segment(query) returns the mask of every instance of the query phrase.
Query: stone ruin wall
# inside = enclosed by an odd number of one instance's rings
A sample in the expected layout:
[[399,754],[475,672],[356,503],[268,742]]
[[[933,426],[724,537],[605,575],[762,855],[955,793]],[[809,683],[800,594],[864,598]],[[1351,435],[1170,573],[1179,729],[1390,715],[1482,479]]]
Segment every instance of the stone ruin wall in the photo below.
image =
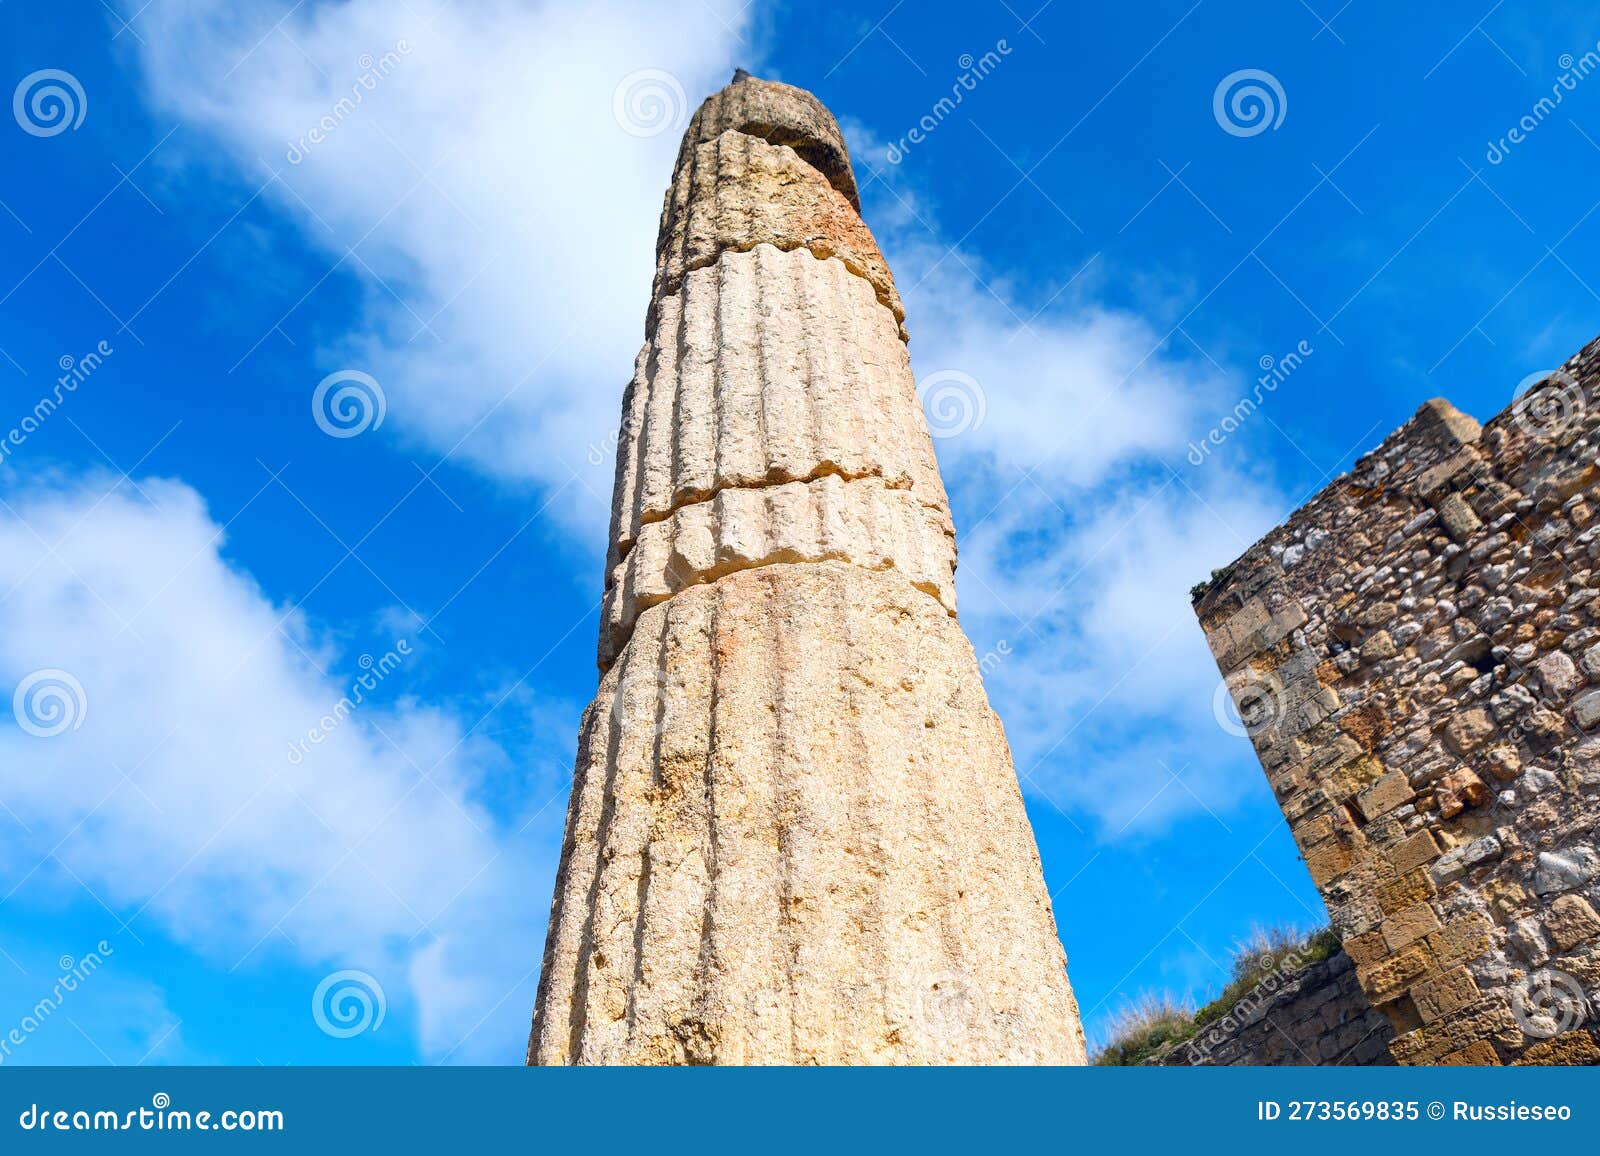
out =
[[1375,1010],[1360,986],[1353,963],[1343,952],[1293,971],[1268,977],[1222,1018],[1200,1030],[1193,1039],[1173,1046],[1149,1062],[1160,1066],[1230,1066],[1341,1065],[1376,1066],[1394,1064],[1388,1048],[1395,1032],[1387,1018]]
[[1600,989],[1600,861],[1595,844],[1600,778],[1600,524],[1595,515],[1600,444],[1600,346],[1597,340],[1484,427],[1440,400],[1427,402],[1411,420],[1195,594],[1195,608],[1223,677],[1364,991],[1394,1026],[1393,1057],[1406,1064],[1597,1063],[1600,1055],[1595,993]]

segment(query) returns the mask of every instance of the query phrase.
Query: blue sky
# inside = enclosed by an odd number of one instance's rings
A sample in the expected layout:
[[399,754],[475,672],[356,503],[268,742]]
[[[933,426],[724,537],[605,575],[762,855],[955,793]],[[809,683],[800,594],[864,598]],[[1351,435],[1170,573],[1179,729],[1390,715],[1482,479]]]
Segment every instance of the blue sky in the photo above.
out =
[[[437,3],[34,0],[0,7],[5,84],[25,88],[7,123],[0,186],[0,427],[15,434],[0,459],[0,688],[57,686],[69,718],[0,714],[0,1035],[21,1024],[67,969],[98,963],[3,1062],[294,1063],[516,1062],[532,1005],[579,712],[590,697],[616,409],[641,336],[660,200],[686,114],[737,65],[816,90],[846,126],[872,225],[907,299],[914,368],[968,405],[936,441],[961,536],[961,612],[1011,740],[1091,1038],[1123,999],[1157,987],[1201,998],[1222,984],[1229,947],[1259,922],[1318,923],[1323,914],[1247,744],[1216,721],[1216,678],[1185,594],[1435,395],[1485,419],[1596,334],[1600,79],[1590,74],[1600,26],[1581,4],[1174,3],[833,5]],[[375,381],[385,404],[351,436],[330,436],[312,414],[318,383],[349,370]],[[68,95],[72,128],[26,98],[53,83]],[[1259,410],[1226,431],[1222,420],[1275,369]],[[356,711],[321,722],[366,677]],[[1272,106],[1229,103],[1241,83]]]

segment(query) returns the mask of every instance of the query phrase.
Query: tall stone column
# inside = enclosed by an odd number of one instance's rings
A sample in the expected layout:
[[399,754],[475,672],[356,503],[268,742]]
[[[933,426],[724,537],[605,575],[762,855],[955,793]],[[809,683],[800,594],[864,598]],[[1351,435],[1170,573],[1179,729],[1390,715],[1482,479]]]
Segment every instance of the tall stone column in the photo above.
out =
[[884,260],[860,216],[848,153],[833,117],[808,92],[741,76],[699,108],[686,134],[663,211],[646,343],[624,396],[596,698],[585,713],[528,1056],[530,1063],[1083,1063],[1085,1044],[1032,834],[1001,726],[986,700],[973,650],[955,618],[953,525],[904,347],[903,309]]

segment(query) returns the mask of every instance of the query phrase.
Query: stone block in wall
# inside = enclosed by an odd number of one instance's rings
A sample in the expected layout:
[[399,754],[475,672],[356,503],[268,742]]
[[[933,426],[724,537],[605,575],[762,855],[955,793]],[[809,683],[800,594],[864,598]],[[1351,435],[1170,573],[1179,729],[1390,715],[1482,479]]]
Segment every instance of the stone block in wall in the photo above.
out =
[[1533,884],[1534,892],[1541,895],[1552,895],[1577,888],[1592,880],[1600,870],[1600,855],[1593,846],[1579,846],[1538,853]]
[[[1421,472],[1414,487],[1419,497],[1427,501],[1437,501],[1453,487],[1467,483],[1484,470],[1484,460],[1474,449],[1466,448]],[[1423,523],[1405,531],[1409,533],[1427,524]]]
[[1557,948],[1566,951],[1600,935],[1600,919],[1586,899],[1576,895],[1566,893],[1552,902],[1545,917],[1544,929]]
[[1305,862],[1314,882],[1319,886],[1326,884],[1349,869],[1355,861],[1355,852],[1349,845],[1335,841],[1327,844],[1305,857]]
[[1426,949],[1420,945],[1412,945],[1372,966],[1362,973],[1362,985],[1370,997],[1381,1003],[1401,995],[1416,981],[1428,973],[1430,960]]
[[1416,794],[1404,773],[1400,771],[1393,771],[1386,774],[1371,786],[1356,796],[1356,803],[1366,819],[1372,820],[1410,800]]
[[1412,999],[1424,1023],[1431,1023],[1477,1000],[1481,994],[1472,977],[1464,967],[1458,967],[1446,972],[1442,972],[1416,983],[1411,990]]
[[1386,947],[1390,951],[1398,951],[1440,929],[1441,924],[1431,905],[1425,902],[1419,902],[1396,912],[1384,921],[1381,929]]
[[1428,830],[1424,829],[1405,839],[1388,851],[1387,859],[1397,873],[1403,874],[1432,862],[1441,852],[1434,834]]
[[1379,905],[1386,915],[1393,915],[1417,903],[1425,902],[1438,892],[1436,886],[1427,871],[1418,869],[1389,882],[1378,885],[1375,892]]
[[1498,1056],[1492,1044],[1487,1041],[1480,1040],[1474,1042],[1465,1048],[1441,1057],[1437,1062],[1442,1066],[1469,1066],[1473,1067],[1492,1066],[1499,1063]]
[[1345,952],[1358,967],[1367,967],[1377,964],[1393,950],[1388,944],[1381,930],[1377,929],[1346,937],[1343,943]]
[[1497,729],[1488,712],[1479,707],[1453,715],[1448,720],[1443,729],[1443,737],[1446,745],[1458,755],[1465,755],[1484,743]]
[[1250,601],[1208,633],[1208,640],[1219,667],[1225,672],[1234,671],[1251,658],[1276,645],[1307,621],[1304,610],[1294,603],[1275,611],[1269,610],[1264,601],[1258,598]]
[[[1342,802],[1358,797],[1384,780],[1386,772],[1382,763],[1369,755],[1361,755],[1328,774],[1325,789],[1330,799],[1335,802]],[[1394,793],[1400,803],[1410,798],[1411,791],[1403,773],[1392,773],[1404,787],[1395,787]],[[1388,807],[1374,812],[1367,812],[1367,818],[1371,819]],[[1365,813],[1367,805],[1361,804]]]
[[1458,543],[1466,543],[1484,526],[1482,521],[1459,493],[1450,493],[1440,503],[1438,509],[1440,522],[1448,534]]
[[1299,824],[1292,829],[1292,833],[1303,854],[1311,848],[1333,836],[1335,831],[1335,824],[1331,814],[1323,814]]
[[1479,423],[1442,398],[1433,398],[1424,403],[1413,420],[1416,424],[1419,441],[1430,444],[1442,454],[1453,455],[1465,447],[1476,444],[1481,439],[1482,429]]
[[1600,1047],[1589,1033],[1580,1029],[1566,1032],[1549,1039],[1540,1041],[1529,1046],[1514,1063],[1518,1065],[1550,1065],[1591,1066],[1600,1065]]
[[1449,966],[1478,956],[1488,949],[1491,943],[1492,923],[1483,915],[1470,915],[1448,923],[1438,931],[1430,934],[1427,940],[1428,947],[1441,966]]

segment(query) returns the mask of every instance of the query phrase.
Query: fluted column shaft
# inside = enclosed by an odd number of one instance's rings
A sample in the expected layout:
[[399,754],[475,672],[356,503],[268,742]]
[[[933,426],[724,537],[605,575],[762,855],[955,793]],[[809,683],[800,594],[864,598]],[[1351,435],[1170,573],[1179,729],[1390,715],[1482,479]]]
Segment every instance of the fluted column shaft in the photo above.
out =
[[646,343],[625,394],[599,655],[601,687],[585,715],[528,1059],[537,1063],[1080,1063],[1084,1041],[1035,847],[1002,730],[986,700],[973,651],[954,616],[955,533],[904,348],[904,311],[883,257],[859,215],[847,150],[828,111],[800,90],[747,78],[712,96],[692,120],[664,206]]

